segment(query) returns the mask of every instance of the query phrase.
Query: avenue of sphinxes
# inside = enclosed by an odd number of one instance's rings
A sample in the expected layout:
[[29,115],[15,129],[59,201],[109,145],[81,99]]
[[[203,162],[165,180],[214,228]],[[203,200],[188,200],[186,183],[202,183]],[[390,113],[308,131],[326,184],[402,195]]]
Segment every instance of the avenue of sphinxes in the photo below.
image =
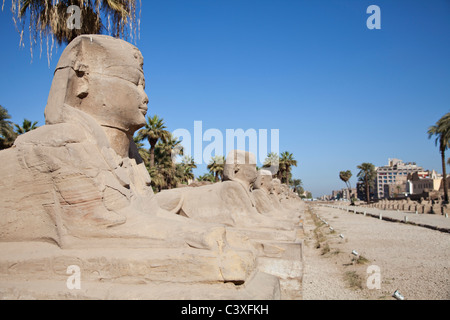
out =
[[[18,137],[13,147],[0,152],[0,299],[301,299],[302,259],[302,226],[299,220],[304,203],[266,169],[257,171],[254,155],[246,151],[234,150],[227,155],[223,182],[199,187],[178,188],[154,194],[150,185],[151,179],[133,141],[133,134],[146,123],[147,103],[142,55],[136,47],[122,40],[102,35],[84,35],[73,40],[63,52],[56,68],[45,111],[45,125]],[[79,287],[73,288],[68,284],[74,268],[80,271]]]

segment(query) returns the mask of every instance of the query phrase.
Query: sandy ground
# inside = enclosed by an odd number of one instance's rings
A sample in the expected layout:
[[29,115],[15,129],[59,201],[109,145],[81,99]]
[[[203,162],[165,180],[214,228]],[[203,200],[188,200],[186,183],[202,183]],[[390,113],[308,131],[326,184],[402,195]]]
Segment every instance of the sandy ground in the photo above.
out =
[[[421,227],[402,223],[383,221],[370,217],[356,214],[337,209],[308,205],[312,211],[305,210],[304,223],[305,238],[303,252],[304,257],[303,300],[345,300],[368,299],[373,300],[384,299],[393,300],[392,294],[397,290],[408,300],[421,300],[450,299],[450,234]],[[368,273],[369,269],[379,270],[379,273]],[[328,223],[327,225],[320,221],[315,214]],[[358,252],[358,257],[352,254],[353,249]],[[377,277],[380,281],[377,289]]]

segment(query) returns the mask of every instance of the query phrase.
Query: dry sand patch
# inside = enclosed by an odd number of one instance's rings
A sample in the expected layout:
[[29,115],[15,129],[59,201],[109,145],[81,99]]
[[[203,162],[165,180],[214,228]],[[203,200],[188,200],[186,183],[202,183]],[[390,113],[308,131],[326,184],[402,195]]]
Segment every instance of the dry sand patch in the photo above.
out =
[[[406,299],[450,299],[450,234],[406,224],[384,221],[331,208],[311,206],[313,215],[306,213],[305,230],[306,235],[304,260],[305,270],[303,285],[303,299],[394,299],[391,294],[398,289]],[[370,275],[367,271],[369,266],[378,266],[380,271],[380,289],[368,289],[367,280]],[[315,237],[314,230],[322,235],[322,240],[319,248]],[[314,223],[315,213],[329,224],[327,225],[320,220]],[[359,261],[352,253],[353,249],[359,253]],[[343,234],[344,238],[340,238],[339,234]]]

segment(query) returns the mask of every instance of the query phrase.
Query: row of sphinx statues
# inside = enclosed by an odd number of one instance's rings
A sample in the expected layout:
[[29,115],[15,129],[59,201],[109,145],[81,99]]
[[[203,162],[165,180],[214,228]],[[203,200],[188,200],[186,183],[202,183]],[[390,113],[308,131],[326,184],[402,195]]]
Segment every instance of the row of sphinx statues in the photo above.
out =
[[414,201],[409,198],[402,200],[382,200],[378,202],[369,205],[370,207],[374,207],[379,209],[388,210],[397,210],[409,212],[416,212],[422,214],[437,214],[439,215],[448,213],[448,207],[444,204],[442,199],[436,200],[426,200],[422,198],[418,201]]
[[[257,170],[254,157],[250,152],[235,150],[227,155],[224,171],[224,181],[207,186],[178,188],[154,194],[150,185],[151,179],[132,139],[136,130],[145,125],[148,100],[146,93],[142,54],[136,47],[122,40],[102,35],[83,35],[73,40],[63,52],[56,68],[45,111],[46,125],[18,137],[13,147],[0,152],[0,297],[6,299],[26,298],[173,299],[259,299],[296,298],[300,295],[301,275],[302,201],[267,170]],[[68,266],[79,266],[81,286],[76,290],[66,284]]]

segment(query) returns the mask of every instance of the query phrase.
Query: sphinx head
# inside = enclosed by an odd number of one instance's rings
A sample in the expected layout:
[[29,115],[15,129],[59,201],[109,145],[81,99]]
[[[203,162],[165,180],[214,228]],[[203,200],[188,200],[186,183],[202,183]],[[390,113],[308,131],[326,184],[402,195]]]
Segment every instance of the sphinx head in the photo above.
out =
[[257,176],[256,164],[256,160],[255,156],[251,153],[246,151],[238,150],[233,150],[228,153],[224,167],[224,174],[223,172],[224,181],[228,180],[235,181],[239,182],[246,187],[249,187],[255,183]]
[[282,185],[280,180],[278,179],[274,179],[272,180],[273,192],[274,194],[278,195],[282,193]]
[[148,98],[145,92],[145,82],[143,70],[143,56],[137,48],[125,41],[104,35],[82,35],[73,40],[66,48],[62,54],[55,71],[54,77],[45,112],[46,124],[52,124],[66,122],[71,122],[65,114],[65,108],[74,108],[91,116],[101,126],[118,129],[132,136],[135,131],[146,124],[145,116],[147,109]]
[[273,188],[272,178],[272,174],[269,170],[261,169],[257,171],[257,178],[254,184],[254,188],[257,189],[262,189],[266,191],[267,193],[271,193]]

